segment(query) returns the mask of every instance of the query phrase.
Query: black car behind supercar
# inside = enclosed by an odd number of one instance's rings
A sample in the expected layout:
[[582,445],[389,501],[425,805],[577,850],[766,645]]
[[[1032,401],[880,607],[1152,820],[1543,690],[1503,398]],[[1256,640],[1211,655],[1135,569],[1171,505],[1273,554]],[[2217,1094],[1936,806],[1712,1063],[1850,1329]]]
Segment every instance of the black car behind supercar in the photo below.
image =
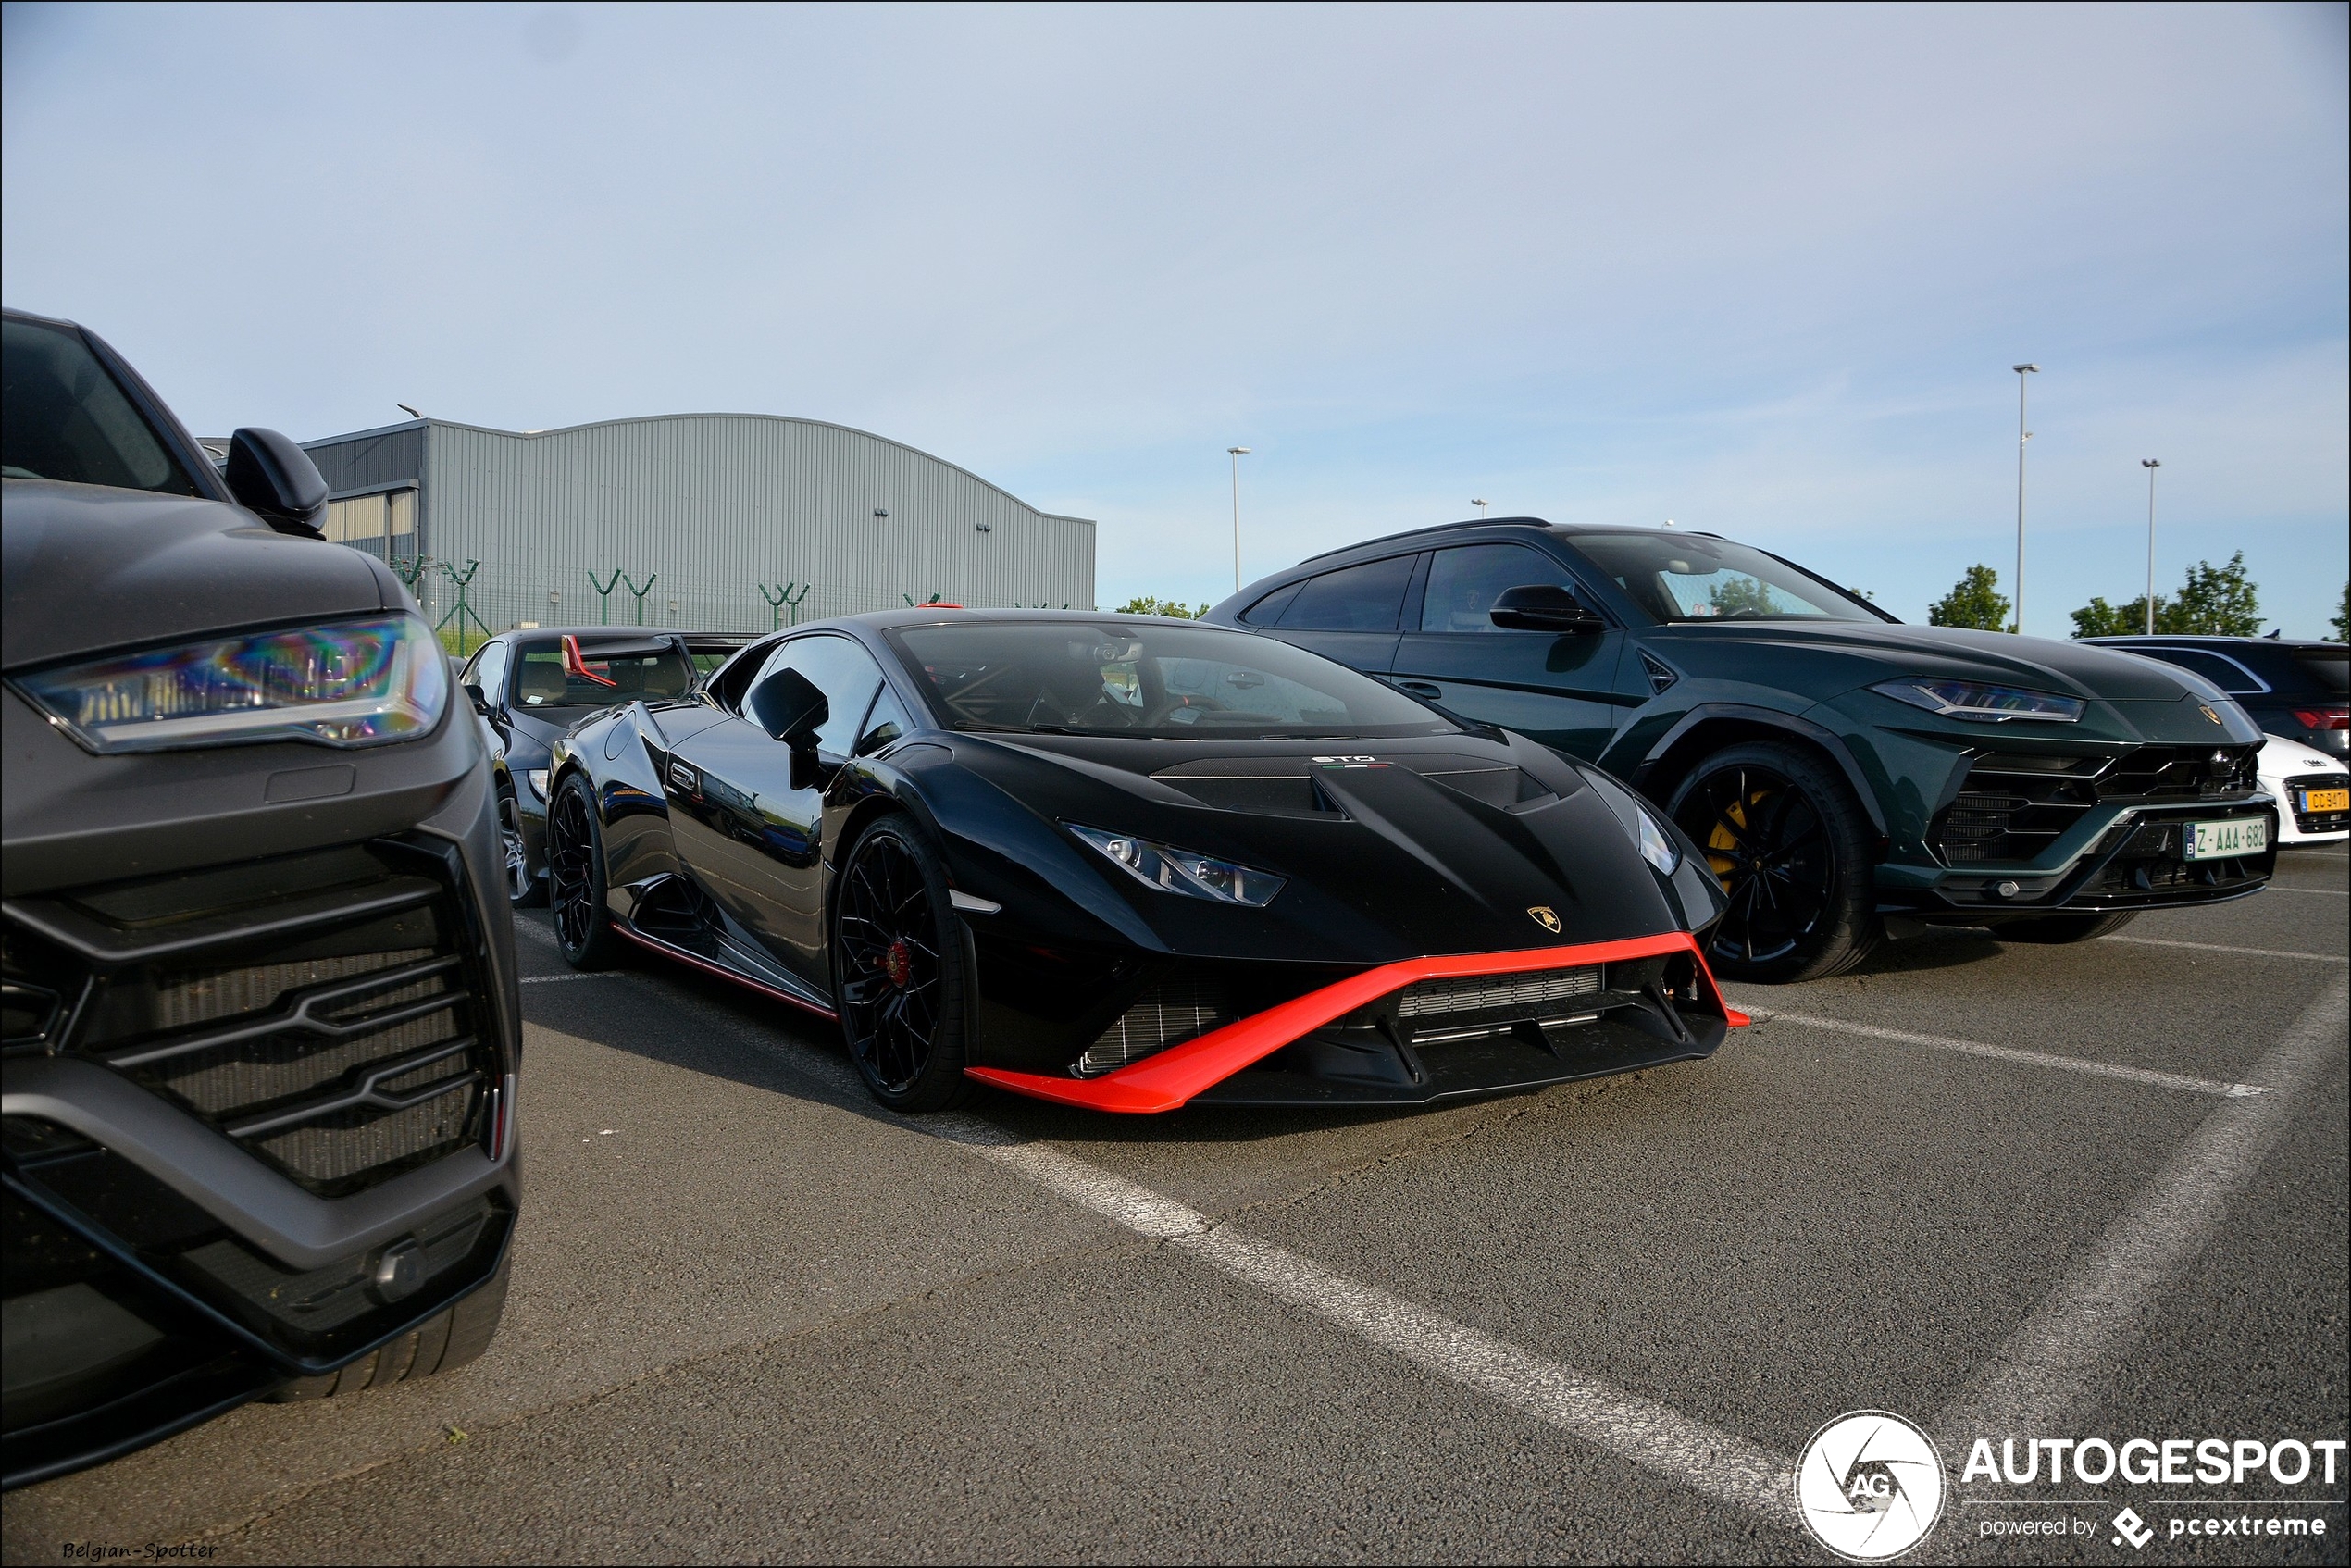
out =
[[72,324],[6,313],[0,539],[5,581],[0,957],[5,957],[5,1285],[0,1445],[9,1487],[109,1458],[256,1397],[315,1398],[434,1375],[477,1357],[496,1329],[518,1190],[512,1116],[520,1026],[488,761],[433,637],[384,565],[317,537],[327,488],[300,449],[274,432],[241,429],[220,474],[129,366]]
[[1700,531],[1553,524],[1518,517],[1474,520],[1379,539],[1330,553],[1259,581],[1208,612],[1209,621],[1256,628],[1346,663],[1468,719],[1499,725],[1602,766],[1646,792],[1702,846],[1730,901],[1710,939],[1710,958],[1726,977],[1774,981],[1815,978],[1859,964],[1887,931],[1924,923],[1989,927],[2002,940],[2060,943],[2102,936],[2147,910],[2208,903],[2258,892],[2274,869],[2277,813],[2257,778],[2261,733],[2220,690],[2192,674],[2081,644],[1898,622],[1862,597],[1769,553]]
[[551,748],[568,729],[596,711],[628,700],[660,700],[686,696],[709,673],[755,639],[748,634],[659,630],[609,626],[523,628],[490,638],[466,660],[458,679],[484,722],[492,765],[508,898],[516,906],[534,904],[545,895],[544,834]]
[[2233,699],[2266,733],[2278,735],[2342,759],[2351,756],[2351,651],[2342,642],[2283,639],[2159,634],[2091,639],[2089,644],[2136,653],[2186,669],[2212,682]]
[[816,625],[755,643],[690,699],[620,704],[555,745],[549,847],[555,930],[573,964],[606,964],[623,939],[731,977],[840,1025],[877,1097],[904,1110],[944,1106],[972,1079],[1067,1103],[1134,1113],[1200,1103],[1396,1105],[1522,1088],[1711,1053],[1731,1020],[1695,945],[1723,901],[1694,846],[1609,778],[1512,735],[1455,722],[1372,679],[1266,637],[1146,617],[924,607]]

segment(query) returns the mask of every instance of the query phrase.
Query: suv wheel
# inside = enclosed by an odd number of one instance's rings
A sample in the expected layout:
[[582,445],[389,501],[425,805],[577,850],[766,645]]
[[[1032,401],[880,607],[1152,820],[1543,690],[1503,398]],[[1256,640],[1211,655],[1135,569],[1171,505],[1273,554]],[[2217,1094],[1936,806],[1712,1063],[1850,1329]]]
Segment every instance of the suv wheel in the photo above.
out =
[[511,1250],[491,1279],[474,1292],[410,1332],[338,1371],[289,1382],[268,1396],[274,1402],[305,1402],[418,1379],[454,1370],[480,1357],[494,1338],[503,1314],[512,1259]]
[[1669,815],[1703,849],[1728,898],[1728,908],[1709,937],[1708,958],[1717,973],[1729,979],[1784,983],[1814,979],[1839,973],[1864,959],[1884,935],[1874,906],[1872,826],[1846,781],[1832,765],[1794,746],[1773,741],[1732,745],[1707,757],[1688,775],[1673,796]]

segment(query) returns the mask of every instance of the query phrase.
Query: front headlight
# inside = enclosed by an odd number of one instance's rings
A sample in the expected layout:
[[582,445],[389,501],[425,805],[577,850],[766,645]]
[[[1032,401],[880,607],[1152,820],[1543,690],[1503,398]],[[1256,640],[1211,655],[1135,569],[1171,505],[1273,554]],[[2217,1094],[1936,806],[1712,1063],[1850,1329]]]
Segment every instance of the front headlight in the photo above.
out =
[[252,634],[103,659],[19,678],[20,691],[80,744],[96,753],[120,753],[287,740],[349,748],[393,742],[421,736],[438,725],[452,682],[445,657],[431,632],[413,615],[394,615],[302,628]]
[[2023,719],[2067,723],[2079,722],[2086,707],[2083,700],[1995,684],[1954,678],[1915,678],[1875,684],[1871,690],[1947,718],[1995,723]]
[[1660,873],[1670,876],[1678,866],[1680,855],[1670,836],[1645,807],[1639,815],[1639,847],[1642,857]]
[[1070,831],[1138,880],[1162,890],[1204,898],[1214,902],[1255,907],[1266,905],[1285,887],[1287,879],[1257,869],[1122,834],[1070,824]]

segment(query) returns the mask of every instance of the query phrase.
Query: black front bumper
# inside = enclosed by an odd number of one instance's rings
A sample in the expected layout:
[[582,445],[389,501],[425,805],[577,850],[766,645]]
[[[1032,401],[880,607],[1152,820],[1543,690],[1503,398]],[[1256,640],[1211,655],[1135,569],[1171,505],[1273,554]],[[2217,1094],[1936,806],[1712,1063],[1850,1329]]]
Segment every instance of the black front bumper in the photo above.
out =
[[8,991],[5,1084],[6,1400],[0,1406],[0,1483],[12,1488],[129,1452],[292,1380],[339,1369],[412,1332],[496,1276],[510,1243],[520,1192],[513,1114],[520,1033],[513,956],[487,765],[469,769],[412,828],[288,854],[15,893],[1,905]]

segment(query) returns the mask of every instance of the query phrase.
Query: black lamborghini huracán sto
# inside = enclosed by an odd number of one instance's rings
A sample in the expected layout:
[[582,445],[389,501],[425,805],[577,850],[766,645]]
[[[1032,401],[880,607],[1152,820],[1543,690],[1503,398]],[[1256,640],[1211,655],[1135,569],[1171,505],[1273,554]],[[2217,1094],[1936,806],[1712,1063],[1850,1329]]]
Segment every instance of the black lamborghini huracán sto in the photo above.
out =
[[1722,891],[1694,844],[1616,782],[1513,734],[1465,725],[1344,666],[1264,636],[1152,617],[923,607],[805,627],[753,644],[690,698],[616,704],[554,748],[548,840],[554,920],[569,962],[592,968],[633,941],[840,1024],[876,1096],[902,1110],[943,1108],[973,1081],[1112,1112],[1154,1112],[1191,1104],[1408,1104],[1530,1087],[1710,1054],[1733,1022],[1693,940],[1722,913]]

